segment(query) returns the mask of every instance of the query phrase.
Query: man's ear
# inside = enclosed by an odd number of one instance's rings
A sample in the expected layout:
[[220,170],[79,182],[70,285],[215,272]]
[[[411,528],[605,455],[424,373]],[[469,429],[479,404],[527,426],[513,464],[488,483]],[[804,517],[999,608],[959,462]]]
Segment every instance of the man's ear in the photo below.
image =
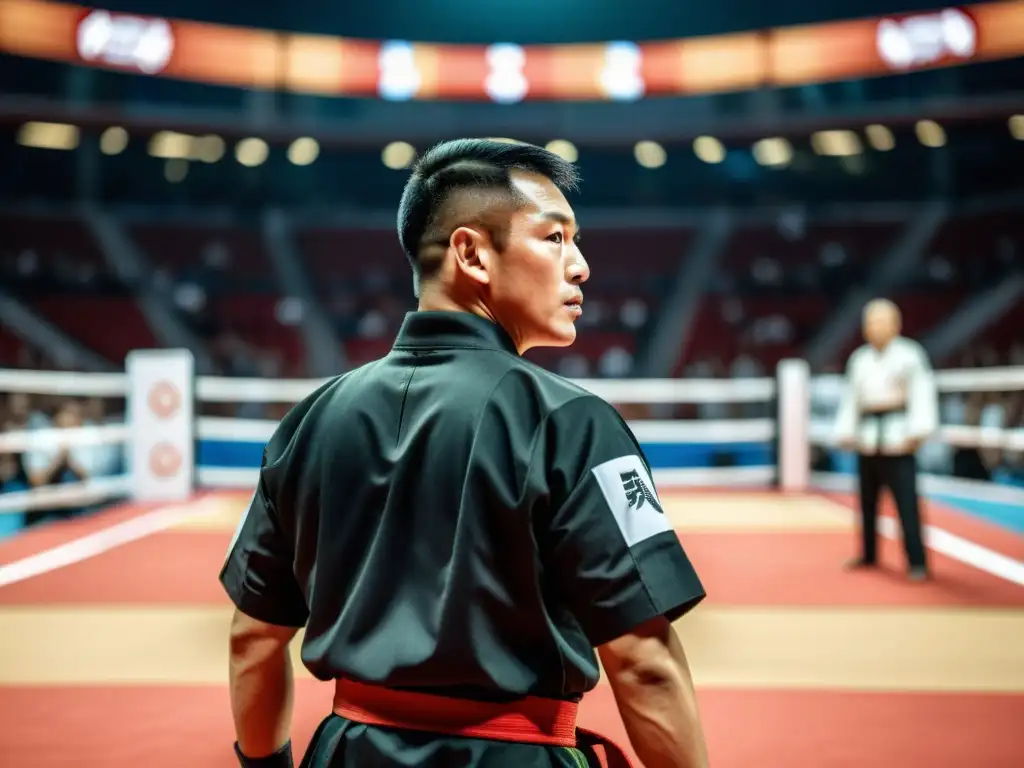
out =
[[493,258],[494,248],[489,236],[486,231],[472,227],[464,226],[456,229],[452,234],[448,245],[453,249],[455,257],[455,265],[458,271],[476,283],[483,285],[490,283],[490,270],[493,266]]

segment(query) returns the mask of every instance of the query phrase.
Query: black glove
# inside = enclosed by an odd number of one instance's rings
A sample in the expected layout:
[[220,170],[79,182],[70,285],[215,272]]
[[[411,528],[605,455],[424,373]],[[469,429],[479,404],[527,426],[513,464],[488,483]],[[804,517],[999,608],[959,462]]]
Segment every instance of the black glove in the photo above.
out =
[[287,743],[274,753],[268,756],[260,758],[248,758],[241,751],[237,742],[235,742],[234,747],[235,753],[242,768],[293,768],[293,762],[291,744],[290,739]]

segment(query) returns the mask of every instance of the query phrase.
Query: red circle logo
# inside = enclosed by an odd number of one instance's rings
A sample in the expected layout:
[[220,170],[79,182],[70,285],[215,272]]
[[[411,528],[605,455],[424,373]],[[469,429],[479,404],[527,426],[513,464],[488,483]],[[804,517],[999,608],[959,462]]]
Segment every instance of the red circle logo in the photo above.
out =
[[159,419],[168,419],[177,412],[181,405],[181,395],[177,387],[165,380],[157,383],[151,388],[148,398],[148,403],[151,410]]
[[155,445],[150,451],[149,462],[151,472],[157,477],[166,478],[173,476],[182,468],[182,454],[175,446],[169,443],[163,442]]

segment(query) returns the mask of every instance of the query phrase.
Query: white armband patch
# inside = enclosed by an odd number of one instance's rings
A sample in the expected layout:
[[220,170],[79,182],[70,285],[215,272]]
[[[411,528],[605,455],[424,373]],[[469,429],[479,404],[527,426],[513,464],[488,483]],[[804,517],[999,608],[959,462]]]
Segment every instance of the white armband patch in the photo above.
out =
[[665,514],[652,479],[640,457],[636,455],[627,455],[604,463],[596,467],[592,471],[627,545],[631,547],[655,535],[672,530],[670,522]]

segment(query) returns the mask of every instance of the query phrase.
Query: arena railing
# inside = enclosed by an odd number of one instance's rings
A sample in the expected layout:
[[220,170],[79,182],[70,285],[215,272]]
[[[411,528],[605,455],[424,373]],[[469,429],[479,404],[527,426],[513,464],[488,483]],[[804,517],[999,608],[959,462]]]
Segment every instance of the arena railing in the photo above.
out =
[[[0,454],[119,444],[124,446],[124,472],[117,475],[0,494],[0,513],[64,506],[91,505],[120,498],[146,502],[186,500],[202,489],[253,489],[264,444],[277,425],[274,419],[202,415],[204,407],[271,404],[288,407],[312,392],[323,379],[278,380],[195,376],[192,356],[185,350],[141,350],[129,354],[124,374],[77,373],[0,369],[0,394],[14,392],[72,397],[124,397],[126,406],[124,423],[65,429],[18,430],[0,434]],[[820,413],[836,402],[842,386],[842,376],[811,376],[805,360],[784,360],[773,377],[728,379],[614,380],[587,379],[575,383],[616,406],[652,410],[652,418],[626,417],[649,458],[659,486],[777,488],[791,493],[816,489],[851,490],[849,473],[811,472],[811,447],[832,448],[831,417]],[[1024,368],[939,371],[936,376],[941,392],[1024,392]],[[1024,430],[943,424],[935,438],[951,445],[1019,451],[1024,449]],[[658,411],[684,405],[744,411],[747,417],[685,419],[661,416]],[[1024,490],[983,483],[995,497],[1024,501]],[[936,476],[925,481],[947,488],[963,482]]]

